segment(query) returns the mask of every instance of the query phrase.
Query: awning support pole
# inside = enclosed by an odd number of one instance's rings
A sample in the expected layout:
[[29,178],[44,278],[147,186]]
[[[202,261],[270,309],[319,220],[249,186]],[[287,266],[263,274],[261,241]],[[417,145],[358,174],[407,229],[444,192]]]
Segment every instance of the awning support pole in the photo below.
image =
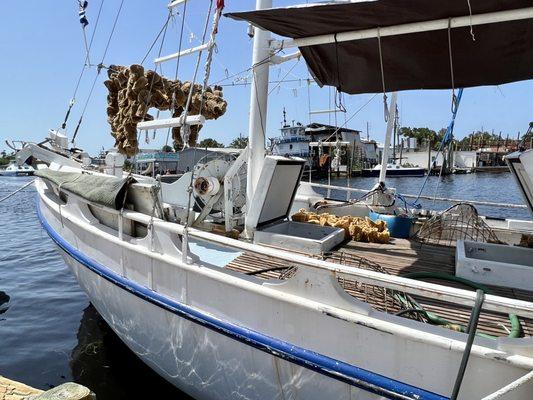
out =
[[448,18],[430,21],[426,21],[396,25],[378,28],[373,28],[355,31],[341,32],[336,34],[327,34],[282,41],[278,44],[285,49],[293,47],[301,47],[333,43],[368,39],[380,37],[390,36],[449,29],[487,24],[513,21],[529,19],[533,19],[533,7],[525,7],[525,8],[481,14],[461,16],[449,19]]

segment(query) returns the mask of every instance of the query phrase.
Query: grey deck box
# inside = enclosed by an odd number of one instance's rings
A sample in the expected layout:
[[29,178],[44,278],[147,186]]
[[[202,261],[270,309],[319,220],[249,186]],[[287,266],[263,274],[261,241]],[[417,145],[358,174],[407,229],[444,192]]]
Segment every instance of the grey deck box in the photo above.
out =
[[456,275],[479,283],[528,290],[533,292],[533,249],[507,245],[493,244],[459,240],[457,241],[456,256]]
[[345,231],[340,228],[325,227],[318,225],[288,221],[289,215],[300,180],[305,162],[303,159],[272,156],[266,156],[247,219],[247,230],[254,233],[253,242],[311,254],[318,254],[329,251],[344,240]]

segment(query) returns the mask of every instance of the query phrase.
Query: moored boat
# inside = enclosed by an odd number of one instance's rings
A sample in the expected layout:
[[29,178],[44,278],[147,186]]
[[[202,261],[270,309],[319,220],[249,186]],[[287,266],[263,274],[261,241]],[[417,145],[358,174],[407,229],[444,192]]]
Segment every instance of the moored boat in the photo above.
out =
[[[456,237],[441,234],[490,232],[475,239],[519,241],[523,232],[531,231],[531,222],[488,228],[469,207],[461,207],[444,216],[440,215],[416,223],[434,229],[448,245],[396,239],[375,243],[388,236],[382,223],[367,221],[368,208],[392,215],[402,210],[394,205],[394,196],[385,186],[386,167],[380,170],[380,183],[364,201],[331,202],[299,183],[305,163],[302,159],[266,155],[264,131],[268,83],[269,34],[256,26],[254,30],[254,52],[249,145],[237,158],[219,154],[203,160],[173,183],[122,172],[123,156],[113,154],[106,156],[108,175],[89,170],[53,137],[47,144],[26,144],[17,155],[20,162],[32,155],[51,166],[37,172],[38,214],[42,226],[58,246],[64,258],[99,313],[126,344],[157,373],[197,399],[243,398],[266,399],[302,398],[307,399],[480,399],[502,391],[512,400],[531,399],[533,292],[505,287],[496,279],[487,292],[466,290],[457,279],[443,285],[422,281],[404,273],[427,273],[434,281],[443,270],[453,276]],[[386,14],[393,25],[415,24],[424,33],[421,15],[431,22],[443,14],[454,20],[479,22],[479,16],[462,15],[464,4],[442,5],[437,16],[427,2],[416,2],[399,13],[388,12],[390,2],[378,1],[305,6],[279,10],[273,9],[232,15],[266,29],[306,41],[299,46],[318,80],[332,85],[335,54],[316,47],[336,45],[349,30],[334,35],[340,25],[353,24],[379,38],[375,28]],[[189,139],[191,125],[205,123],[201,116],[189,116],[185,114],[170,119],[138,121],[138,129],[184,128],[182,139]],[[364,86],[377,82],[352,73],[342,80],[348,93],[375,89]],[[387,81],[393,90],[411,88],[419,82],[404,82],[405,73]],[[492,82],[493,76],[476,75],[463,86]],[[354,49],[341,52],[345,66],[355,67],[349,55],[362,54]],[[397,95],[393,93],[387,129],[389,140]],[[119,71],[124,74],[144,76],[144,70],[139,66]],[[501,3],[484,2],[489,11],[500,12]],[[426,60],[425,54],[415,51],[423,60],[401,57],[401,61],[417,62]],[[479,39],[474,49],[498,43]],[[258,0],[258,8],[268,8],[272,2]],[[512,75],[523,64],[513,62]],[[451,29],[452,19],[442,21]],[[392,37],[403,36],[393,29]]]
[[[388,177],[421,177],[425,176],[425,169],[420,167],[405,167],[400,165],[394,164],[387,164],[386,169],[386,173]],[[379,177],[382,168],[380,163],[371,169],[362,169],[362,176],[369,177]]]
[[11,162],[5,169],[0,169],[0,176],[29,176],[33,175],[35,171],[33,167],[25,164],[19,165],[15,162]]

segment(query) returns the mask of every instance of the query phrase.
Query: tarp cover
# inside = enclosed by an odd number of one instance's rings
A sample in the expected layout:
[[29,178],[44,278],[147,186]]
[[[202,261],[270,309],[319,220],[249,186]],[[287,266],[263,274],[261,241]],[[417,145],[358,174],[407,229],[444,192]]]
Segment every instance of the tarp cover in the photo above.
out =
[[129,184],[134,182],[134,179],[130,177],[121,179],[111,176],[102,176],[72,172],[64,172],[47,169],[35,171],[35,175],[41,178],[46,179],[61,187],[61,190],[65,190],[70,192],[92,202],[118,210],[122,208]]
[[[378,0],[327,4],[320,4],[226,14],[232,18],[249,21],[256,26],[285,37],[298,38],[441,19],[469,15],[468,0]],[[469,27],[451,29],[451,39],[455,87],[463,87],[500,84],[533,78],[533,19],[473,26],[475,41],[471,36]],[[442,30],[385,37],[381,38],[386,91],[414,89],[442,89],[451,87],[451,79],[447,29]],[[303,47],[300,50],[312,73],[319,84],[336,86],[346,93],[373,93],[382,91],[378,39],[371,39]],[[533,6],[532,0],[470,0],[473,15],[499,11],[518,9]]]

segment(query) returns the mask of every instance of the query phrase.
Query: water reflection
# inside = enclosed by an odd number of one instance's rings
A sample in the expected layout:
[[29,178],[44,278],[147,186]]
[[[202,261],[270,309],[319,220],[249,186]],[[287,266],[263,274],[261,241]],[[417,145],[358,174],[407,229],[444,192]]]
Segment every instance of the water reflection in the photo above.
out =
[[93,306],[89,305],[84,311],[77,334],[78,342],[72,351],[70,365],[74,381],[90,388],[97,396],[99,400],[113,399],[114,400],[140,398],[191,399],[154,372],[147,366],[132,352],[126,346],[110,328],[97,312]]
[[[4,291],[0,291],[0,315],[6,313],[9,308],[9,306],[10,296],[6,293]],[[4,318],[0,318],[0,321],[4,320],[2,319]]]

